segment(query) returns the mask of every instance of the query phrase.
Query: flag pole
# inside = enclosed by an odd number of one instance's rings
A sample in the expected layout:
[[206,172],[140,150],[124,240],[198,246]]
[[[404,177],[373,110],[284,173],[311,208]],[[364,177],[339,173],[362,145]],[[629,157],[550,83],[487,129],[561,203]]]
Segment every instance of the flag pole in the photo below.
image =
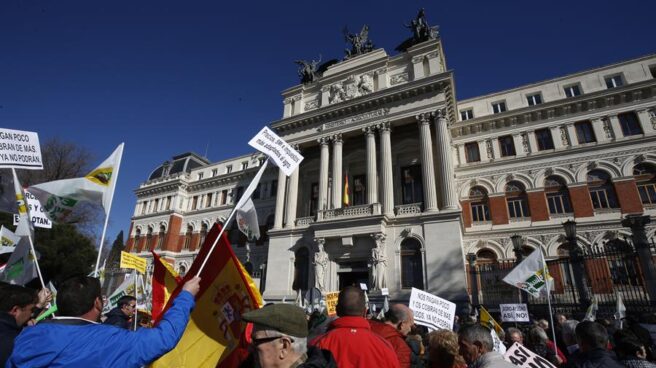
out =
[[548,307],[549,311],[550,321],[554,346],[557,344],[553,317],[553,313],[551,303],[551,293],[549,281],[549,277],[550,277],[546,262],[544,258],[544,254],[543,254],[541,249],[537,249],[540,251],[543,266],[546,271],[545,284],[546,282],[547,293]]
[[115,173],[112,174],[111,183],[111,199],[108,206],[103,228],[102,235],[99,242],[98,254],[94,272],[95,277],[98,277],[98,271],[105,237],[113,201],[113,197],[119,172],[120,166],[122,159],[123,149],[124,143],[121,143],[120,148],[121,148],[118,157]]
[[37,272],[42,288],[46,288],[42,274],[40,268],[35,250],[33,243],[33,241],[30,235],[28,235],[28,239],[30,244],[31,250],[32,253],[34,257],[34,261]]
[[232,210],[228,218],[225,222],[218,235],[214,241],[209,251],[206,255],[196,275],[199,278],[206,264],[215,248],[222,236],[226,228],[228,228],[236,212],[246,201],[251,196],[254,189],[253,184],[256,178],[260,178],[263,172],[266,168],[269,160],[268,156],[264,162],[244,193]]
[[138,292],[137,275],[137,271],[135,268],[134,273],[134,280],[135,300],[135,306],[133,318],[134,318],[134,331],[138,330],[137,329],[138,301]]

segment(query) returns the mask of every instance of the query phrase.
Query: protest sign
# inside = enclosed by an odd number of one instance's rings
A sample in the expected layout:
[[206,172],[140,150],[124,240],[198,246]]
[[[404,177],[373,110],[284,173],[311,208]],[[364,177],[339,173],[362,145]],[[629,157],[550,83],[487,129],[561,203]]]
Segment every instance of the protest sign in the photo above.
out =
[[264,153],[276,162],[277,166],[288,176],[290,176],[298,166],[303,159],[303,156],[290,145],[278,136],[266,126],[260,132],[249,141],[249,145],[261,152]]
[[382,288],[381,291],[381,295],[386,296],[390,295],[389,294],[389,289],[387,288]]
[[336,315],[336,307],[338,299],[339,292],[330,292],[326,294],[326,306],[327,312],[329,316],[333,316]]
[[527,306],[526,304],[500,304],[501,316],[502,322],[529,322],[529,316]]
[[[39,200],[27,190],[25,190],[25,197],[32,223],[36,227],[52,229],[52,222],[46,213],[45,208],[41,204]],[[18,225],[20,218],[19,214],[14,214],[13,224]]]
[[366,291],[368,290],[368,287],[366,283],[360,283],[360,286],[361,290]]
[[449,301],[415,288],[412,289],[409,305],[410,309],[413,311],[416,324],[423,325],[432,329],[452,329],[454,320],[456,305]]
[[542,357],[531,351],[519,343],[515,342],[507,351],[504,355],[504,359],[509,362],[515,365],[526,368],[555,368],[555,366],[548,361]]
[[0,128],[0,167],[11,168],[15,168],[37,170],[43,169],[40,146],[37,133],[33,132],[15,130],[3,128]]
[[[127,274],[124,282],[120,284],[117,288],[107,299],[104,305],[102,314],[105,314],[117,306],[117,303],[120,298],[126,295],[135,296],[135,287],[134,276],[130,274]],[[142,285],[138,285],[138,295],[144,295],[144,291]]]
[[121,254],[120,264],[120,268],[134,269],[143,274],[145,274],[146,270],[147,262],[145,258],[142,258],[127,252],[122,251]]

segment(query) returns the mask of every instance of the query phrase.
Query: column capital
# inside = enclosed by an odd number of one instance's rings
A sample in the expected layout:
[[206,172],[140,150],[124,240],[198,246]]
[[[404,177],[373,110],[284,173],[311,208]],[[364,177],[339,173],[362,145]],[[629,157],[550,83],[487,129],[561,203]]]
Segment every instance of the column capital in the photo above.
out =
[[386,122],[382,122],[377,125],[378,130],[382,133],[383,132],[390,132],[391,130],[391,125],[389,121],[384,121]]
[[370,234],[371,238],[376,242],[376,246],[378,247],[385,244],[384,243],[385,241],[387,236],[383,233],[374,233]]
[[363,127],[362,130],[363,131],[365,135],[371,135],[375,134],[376,128],[377,130],[377,125],[373,124],[375,125],[371,125]]
[[317,139],[317,142],[321,145],[328,145],[330,141],[330,137],[326,136],[325,136]]
[[442,119],[446,120],[447,116],[447,114],[445,109],[437,109],[434,114],[434,115],[437,120]]
[[432,113],[428,112],[426,113],[422,113],[415,116],[415,118],[419,125],[425,125],[430,123],[432,119],[433,115]]
[[330,135],[330,140],[335,144],[342,144],[343,142],[342,137],[342,133],[338,133],[331,136]]
[[323,251],[323,248],[325,244],[325,238],[321,237],[317,237],[319,238],[314,238],[314,242],[315,242],[319,251]]

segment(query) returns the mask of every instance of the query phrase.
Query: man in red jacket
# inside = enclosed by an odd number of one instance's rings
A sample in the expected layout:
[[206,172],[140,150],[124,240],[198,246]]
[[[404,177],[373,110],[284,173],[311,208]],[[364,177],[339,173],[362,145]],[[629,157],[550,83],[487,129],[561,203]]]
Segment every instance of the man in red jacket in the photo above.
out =
[[328,332],[315,338],[310,344],[317,347],[331,351],[340,368],[363,367],[368,368],[372,367],[381,368],[400,368],[398,359],[392,347],[385,339],[371,331],[368,321],[364,318],[366,311],[365,294],[358,288],[350,286],[343,289],[339,294],[336,309],[339,318],[332,322],[328,328]]
[[386,339],[392,346],[398,358],[401,368],[411,368],[411,350],[405,340],[411,329],[414,324],[414,319],[413,312],[406,306],[402,304],[393,304],[385,315],[385,322],[381,322],[369,320],[371,330]]

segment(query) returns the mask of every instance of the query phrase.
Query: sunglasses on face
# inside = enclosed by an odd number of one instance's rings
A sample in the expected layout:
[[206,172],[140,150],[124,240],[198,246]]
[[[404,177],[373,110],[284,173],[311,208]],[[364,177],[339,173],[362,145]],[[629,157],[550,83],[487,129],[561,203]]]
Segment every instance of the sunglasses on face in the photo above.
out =
[[292,343],[293,342],[295,341],[291,338],[286,336],[279,335],[281,336],[266,337],[258,338],[252,338],[252,345],[254,346],[258,346],[265,343],[273,341],[278,339],[285,338],[289,339]]

